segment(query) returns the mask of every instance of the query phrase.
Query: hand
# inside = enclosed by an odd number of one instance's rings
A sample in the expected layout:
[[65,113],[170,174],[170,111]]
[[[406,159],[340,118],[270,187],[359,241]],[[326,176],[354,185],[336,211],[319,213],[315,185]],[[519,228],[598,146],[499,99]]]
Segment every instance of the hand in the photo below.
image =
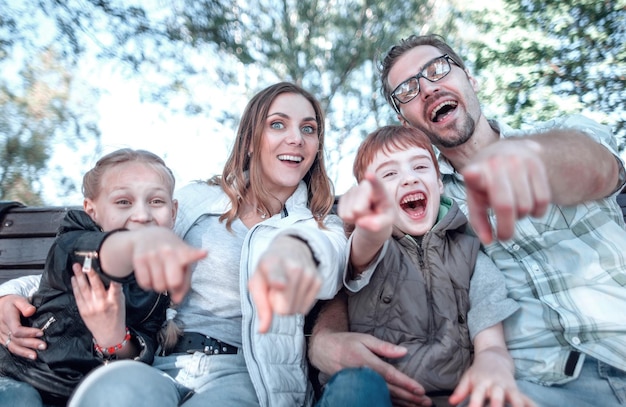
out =
[[323,330],[316,333],[311,339],[309,346],[309,358],[312,364],[326,374],[331,375],[342,369],[352,367],[369,367],[381,375],[387,382],[394,404],[400,406],[429,406],[433,403],[425,394],[424,388],[417,382],[401,372],[393,366],[383,361],[381,357],[392,358],[399,358],[406,354],[406,348],[382,341],[370,335],[350,332],[333,332],[329,330]]
[[503,348],[488,348],[476,354],[474,362],[470,368],[465,372],[455,390],[449,399],[451,404],[456,405],[471,395],[468,407],[483,407],[489,399],[489,407],[496,407],[509,406],[516,407],[537,407],[532,400],[520,392],[515,381],[510,360],[506,355],[507,350]]
[[73,267],[74,276],[71,280],[73,292],[79,312],[85,324],[98,344],[104,347],[112,346],[122,342],[126,331],[126,318],[125,299],[121,284],[111,281],[109,288],[105,288],[98,274],[92,269],[84,273],[80,264],[76,263]]
[[289,315],[297,313],[306,314],[315,303],[316,296],[321,286],[321,282],[313,256],[309,247],[305,242],[288,235],[281,235],[274,239],[259,261],[256,269],[249,281],[249,289],[253,300],[257,308],[259,324],[259,332],[264,333],[268,331],[271,325],[273,312],[282,315]]
[[3,345],[8,341],[11,332],[10,341],[7,348],[11,353],[33,360],[37,358],[36,349],[42,350],[46,349],[46,343],[39,338],[43,336],[43,332],[39,328],[24,327],[21,323],[20,316],[28,317],[34,315],[36,308],[25,298],[18,295],[7,295],[0,298],[0,339]]
[[497,222],[497,240],[507,240],[513,236],[516,221],[529,215],[536,217],[543,216],[551,200],[551,191],[547,171],[543,162],[539,156],[539,146],[532,140],[524,139],[522,140],[505,140],[494,143],[480,151],[461,172],[466,183],[469,220],[475,232],[484,244],[492,243],[493,237],[488,212],[490,208],[494,210]]
[[358,185],[353,187],[341,196],[337,211],[339,216],[347,223],[351,223],[370,232],[390,231],[395,217],[395,208],[396,208],[380,180],[373,173],[367,173],[362,181]]
[[167,228],[151,228],[149,239],[141,239],[135,243],[133,255],[133,267],[137,282],[143,289],[151,289],[157,292],[169,291],[172,301],[177,304],[183,299],[190,287],[191,279],[190,265],[206,256],[208,251],[191,247]]

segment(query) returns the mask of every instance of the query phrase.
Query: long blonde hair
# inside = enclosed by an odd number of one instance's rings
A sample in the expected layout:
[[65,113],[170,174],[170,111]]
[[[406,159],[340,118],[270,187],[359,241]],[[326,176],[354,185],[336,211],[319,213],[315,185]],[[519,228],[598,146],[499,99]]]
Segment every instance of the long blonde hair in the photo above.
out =
[[284,93],[291,93],[301,95],[310,102],[315,112],[319,145],[317,155],[311,167],[303,179],[307,186],[308,194],[308,205],[318,223],[322,228],[324,219],[331,210],[334,202],[334,189],[326,171],[324,159],[324,150],[325,120],[320,103],[309,93],[297,85],[287,82],[280,82],[266,88],[255,95],[247,105],[242,116],[237,133],[235,144],[220,176],[215,176],[209,180],[209,184],[220,185],[231,200],[231,208],[220,217],[220,221],[226,220],[226,226],[230,230],[233,221],[242,215],[244,199],[255,199],[255,202],[247,202],[255,205],[264,212],[270,213],[271,203],[275,198],[263,189],[264,181],[260,169],[260,157],[256,154],[249,155],[248,151],[260,151],[265,122],[271,105],[278,96]]

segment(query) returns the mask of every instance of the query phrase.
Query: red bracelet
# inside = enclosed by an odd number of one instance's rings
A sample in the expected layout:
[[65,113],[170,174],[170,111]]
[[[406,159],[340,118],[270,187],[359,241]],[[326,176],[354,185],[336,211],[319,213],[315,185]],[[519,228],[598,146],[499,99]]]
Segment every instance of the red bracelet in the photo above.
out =
[[113,346],[108,347],[104,348],[102,346],[95,342],[95,337],[93,340],[94,344],[94,348],[99,357],[110,357],[114,355],[117,351],[122,349],[128,342],[131,338],[131,334],[127,326],[126,328],[126,333],[124,338],[122,342]]

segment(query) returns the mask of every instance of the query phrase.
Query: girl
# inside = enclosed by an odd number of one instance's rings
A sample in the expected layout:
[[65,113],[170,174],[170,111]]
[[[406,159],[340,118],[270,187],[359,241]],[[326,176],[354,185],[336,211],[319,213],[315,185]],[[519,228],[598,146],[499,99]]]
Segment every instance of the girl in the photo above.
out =
[[[332,186],[324,167],[324,119],[319,103],[307,92],[291,83],[277,83],[258,93],[248,104],[241,120],[234,147],[221,176],[183,188],[178,195],[180,206],[175,232],[191,245],[208,249],[208,256],[194,266],[190,291],[178,308],[176,319],[184,329],[184,335],[173,348],[156,357],[153,367],[130,361],[118,362],[97,370],[81,385],[69,404],[73,406],[199,405],[212,406],[302,406],[312,404],[312,389],[307,379],[307,364],[305,359],[304,316],[316,298],[332,298],[338,289],[345,264],[346,239],[340,218],[329,215],[334,199]],[[140,273],[151,275],[147,268]]]
[[[124,279],[121,284],[113,281],[106,272],[125,277],[131,273],[133,256],[142,251],[146,241],[152,244],[185,245],[171,230],[176,217],[177,203],[173,198],[175,181],[172,172],[159,157],[147,151],[122,149],[102,157],[83,178],[84,211],[70,209],[61,224],[58,235],[48,255],[46,267],[31,302],[37,310],[23,321],[43,340],[35,358],[13,355],[10,351],[14,345],[11,330],[4,347],[0,348],[0,383],[6,384],[0,394],[0,404],[7,405],[18,401],[30,407],[46,403],[64,405],[77,384],[92,369],[114,359],[135,359],[150,364],[156,349],[156,334],[165,318],[165,311],[170,299],[165,292],[143,291],[132,277]],[[128,249],[122,252],[117,247],[121,245]],[[202,256],[203,251],[195,251],[195,255]]]

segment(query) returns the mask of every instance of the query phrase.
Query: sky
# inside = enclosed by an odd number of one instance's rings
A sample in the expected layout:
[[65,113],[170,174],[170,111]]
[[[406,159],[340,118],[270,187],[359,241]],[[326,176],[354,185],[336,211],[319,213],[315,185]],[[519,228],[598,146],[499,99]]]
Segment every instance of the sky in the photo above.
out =
[[[106,83],[106,90],[100,97],[95,107],[101,134],[101,151],[97,151],[93,143],[83,147],[79,154],[64,145],[57,145],[51,161],[51,169],[58,166],[66,169],[64,175],[71,176],[79,186],[84,173],[94,165],[99,157],[120,148],[146,149],[160,155],[175,174],[177,189],[197,179],[207,179],[213,175],[220,174],[234,141],[235,130],[222,125],[209,117],[194,117],[174,112],[163,105],[147,102],[142,99],[138,79],[124,78],[105,67],[91,67],[83,69],[84,80]],[[58,196],[58,186],[51,179],[44,183],[43,195],[47,205],[82,205],[82,195],[80,189],[69,195]],[[354,156],[349,153],[342,157],[337,170],[331,172],[342,176],[338,179],[332,179],[337,194],[343,193],[354,183],[352,175],[352,164]],[[245,107],[246,99],[239,102],[233,102],[227,109],[239,116]],[[87,157],[87,162],[81,163],[72,159],[83,155]],[[216,91],[212,98],[225,98],[223,93]]]

